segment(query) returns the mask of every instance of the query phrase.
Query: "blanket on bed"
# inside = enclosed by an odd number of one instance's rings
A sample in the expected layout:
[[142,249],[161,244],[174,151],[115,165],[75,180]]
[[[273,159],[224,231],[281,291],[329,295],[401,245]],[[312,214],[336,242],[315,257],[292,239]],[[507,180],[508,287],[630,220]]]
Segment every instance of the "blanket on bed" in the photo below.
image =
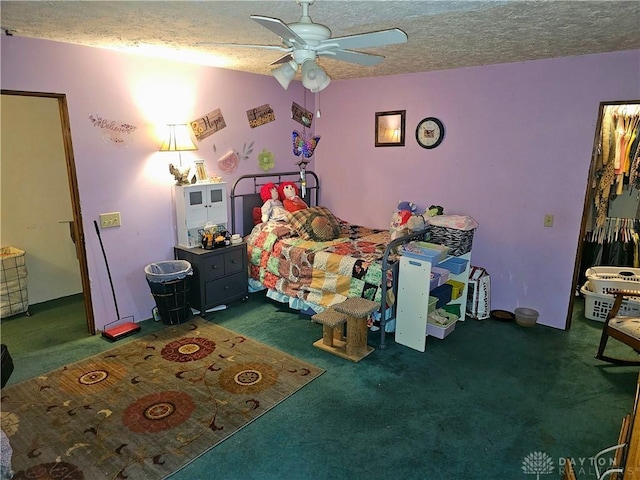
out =
[[[340,236],[335,240],[324,242],[314,242],[300,238],[292,226],[285,222],[270,221],[256,226],[247,238],[247,244],[251,278],[255,279],[265,287],[294,298],[299,298],[322,308],[326,308],[349,297],[357,296],[380,301],[383,277],[381,261],[390,238],[389,232],[355,225],[340,221]],[[390,286],[391,278],[386,278],[387,285]]]

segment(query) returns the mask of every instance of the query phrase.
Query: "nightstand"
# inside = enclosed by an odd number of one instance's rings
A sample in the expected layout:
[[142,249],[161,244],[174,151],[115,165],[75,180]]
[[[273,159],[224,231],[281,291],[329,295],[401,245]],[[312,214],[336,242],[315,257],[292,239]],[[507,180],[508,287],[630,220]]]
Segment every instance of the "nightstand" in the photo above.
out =
[[203,314],[209,309],[233,301],[246,299],[248,295],[248,268],[246,243],[237,244],[210,250],[203,249],[198,247],[190,248],[179,246],[173,247],[176,259],[189,261],[193,269],[193,276],[191,280],[190,297],[191,305]]

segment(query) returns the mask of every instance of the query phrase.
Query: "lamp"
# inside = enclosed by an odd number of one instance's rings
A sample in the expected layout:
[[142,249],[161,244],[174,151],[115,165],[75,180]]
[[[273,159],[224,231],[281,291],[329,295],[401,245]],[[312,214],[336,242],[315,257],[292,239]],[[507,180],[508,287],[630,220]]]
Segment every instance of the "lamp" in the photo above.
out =
[[316,93],[322,90],[328,86],[331,80],[323,68],[314,61],[312,60],[307,60],[302,65],[302,82],[305,88],[309,89],[311,92]]
[[165,139],[161,145],[159,151],[175,151],[179,152],[184,151],[191,151],[199,149],[192,141],[186,124],[169,124],[168,127],[169,131],[168,138]]
[[170,173],[172,173],[176,181],[176,185],[180,185],[189,183],[187,177],[190,169],[186,169],[186,171],[182,171],[181,152],[184,151],[191,151],[199,149],[192,141],[186,124],[168,124],[168,137],[164,140],[159,149],[159,151],[168,151],[173,152],[177,151],[179,154],[180,169],[176,169],[171,163],[169,166]]
[[271,72],[272,74],[285,90],[287,90],[288,86],[295,76],[298,69],[298,64],[292,60],[288,62],[275,69]]

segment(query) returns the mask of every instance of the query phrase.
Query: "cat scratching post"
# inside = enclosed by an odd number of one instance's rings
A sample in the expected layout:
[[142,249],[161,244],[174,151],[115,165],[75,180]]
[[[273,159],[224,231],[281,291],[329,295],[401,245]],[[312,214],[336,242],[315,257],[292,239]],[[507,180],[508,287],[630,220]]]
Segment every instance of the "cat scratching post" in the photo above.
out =
[[[367,345],[367,319],[369,315],[380,307],[379,303],[359,297],[352,297],[312,317],[316,321],[323,324],[323,339],[314,343],[315,346],[352,361],[357,362],[374,351],[374,348]],[[340,331],[346,318],[346,342],[337,338],[336,329],[339,325]]]

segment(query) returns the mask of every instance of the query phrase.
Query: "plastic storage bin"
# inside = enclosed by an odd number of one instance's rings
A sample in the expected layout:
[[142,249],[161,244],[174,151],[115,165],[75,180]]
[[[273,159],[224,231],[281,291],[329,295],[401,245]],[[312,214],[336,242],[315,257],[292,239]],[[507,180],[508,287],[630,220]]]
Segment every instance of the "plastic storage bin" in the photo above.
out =
[[425,246],[426,242],[410,242],[403,245],[401,253],[405,256],[416,259],[430,262],[433,264],[437,264],[446,258],[448,249],[444,248],[428,248]]
[[437,297],[438,301],[436,304],[436,308],[440,308],[450,302],[452,298],[452,286],[447,283],[442,285],[431,291],[431,296]]
[[430,290],[432,290],[438,287],[439,285],[440,278],[440,274],[436,272],[431,271],[430,276]]
[[25,253],[23,250],[9,246],[0,248],[1,269],[0,282],[0,318],[7,317],[28,311],[27,269],[25,263]]
[[441,262],[439,266],[448,270],[453,274],[460,274],[464,272],[466,268],[468,261],[465,259],[454,257],[451,257],[442,262]]
[[465,284],[462,282],[454,280],[449,280],[445,283],[452,285],[452,300],[459,298],[462,294],[464,290]]
[[454,319],[443,325],[427,322],[427,335],[435,337],[441,339],[443,339],[454,331],[457,320]]
[[145,274],[161,318],[162,322],[168,325],[185,323],[191,315],[189,295],[189,281],[194,272],[191,265],[186,259],[151,263],[145,267]]
[[438,301],[438,299],[437,297],[429,296],[428,310],[428,314],[429,313],[433,312],[436,308],[436,305]]
[[438,274],[438,283],[435,287],[440,286],[444,284],[448,281],[450,272],[446,269],[438,267],[432,266],[431,271],[437,274]]

